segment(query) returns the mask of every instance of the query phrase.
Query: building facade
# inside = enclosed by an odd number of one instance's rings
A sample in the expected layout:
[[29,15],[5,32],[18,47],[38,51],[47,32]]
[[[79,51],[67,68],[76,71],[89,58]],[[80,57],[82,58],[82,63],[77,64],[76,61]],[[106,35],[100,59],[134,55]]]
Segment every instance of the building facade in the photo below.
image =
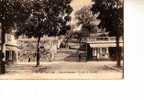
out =
[[[5,37],[5,42],[4,47],[5,45],[4,50],[5,48],[4,53],[6,63],[16,63],[18,60],[18,53],[17,40],[15,38],[14,34],[9,33],[8,35],[6,32]],[[0,40],[0,44],[1,46],[1,42]],[[1,51],[1,47],[0,45],[0,49]]]
[[[95,60],[116,60],[116,37],[111,37],[105,36],[107,37],[93,37],[87,38],[87,42],[92,50],[92,59]],[[119,45],[121,49],[120,54],[121,52],[121,57],[123,60],[123,51],[124,43],[122,38],[120,38]]]

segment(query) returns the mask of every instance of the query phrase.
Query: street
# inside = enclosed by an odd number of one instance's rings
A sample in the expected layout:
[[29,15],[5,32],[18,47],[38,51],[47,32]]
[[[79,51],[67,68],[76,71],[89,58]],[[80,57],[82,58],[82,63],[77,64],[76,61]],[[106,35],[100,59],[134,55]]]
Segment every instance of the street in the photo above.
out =
[[0,79],[13,79],[29,79],[27,80],[36,79],[45,79],[43,80],[52,79],[121,79],[123,75],[122,74],[122,69],[118,68],[116,68],[116,62],[105,61],[101,62],[93,62],[95,61],[87,62],[69,62],[61,61],[59,62],[41,63],[41,66],[37,68],[33,67],[35,66],[35,63],[20,63],[15,66],[11,66],[7,68],[7,73],[4,75],[0,75]]

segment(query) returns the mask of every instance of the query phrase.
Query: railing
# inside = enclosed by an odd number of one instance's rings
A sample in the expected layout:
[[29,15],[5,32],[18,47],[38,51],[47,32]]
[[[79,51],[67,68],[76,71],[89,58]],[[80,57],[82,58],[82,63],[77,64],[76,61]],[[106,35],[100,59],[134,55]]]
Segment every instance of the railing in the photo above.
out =
[[[89,43],[92,42],[101,42],[99,41],[106,42],[116,42],[116,37],[90,37],[84,40],[81,41],[85,42],[84,41]],[[124,39],[120,38],[120,42],[123,42],[123,40]]]

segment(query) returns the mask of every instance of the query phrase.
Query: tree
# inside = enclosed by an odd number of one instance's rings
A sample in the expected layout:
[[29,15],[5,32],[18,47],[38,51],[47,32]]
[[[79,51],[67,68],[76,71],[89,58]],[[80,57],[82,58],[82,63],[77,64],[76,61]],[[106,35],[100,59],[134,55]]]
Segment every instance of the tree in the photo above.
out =
[[82,42],[80,41],[87,39],[85,38],[89,37],[90,33],[96,33],[98,30],[98,25],[99,25],[101,21],[97,18],[99,15],[99,13],[95,14],[93,14],[91,10],[91,6],[85,6],[79,10],[75,13],[75,17],[77,21],[77,26],[81,27],[81,29],[79,33],[78,31],[79,41],[82,49],[84,45],[84,47],[86,52],[86,60],[90,59],[91,55],[91,51],[89,50],[91,50],[88,44],[84,42]]
[[92,0],[94,3],[92,9],[93,12],[95,13],[100,12],[100,16],[99,17],[101,20],[101,25],[100,23],[99,27],[107,28],[105,29],[110,32],[110,36],[116,36],[116,47],[117,51],[116,49],[117,53],[116,52],[117,60],[117,66],[120,67],[121,56],[120,51],[119,40],[121,35],[123,35],[123,0]]
[[41,37],[45,35],[49,36],[51,35],[56,36],[58,34],[62,34],[60,33],[66,32],[68,25],[67,27],[67,22],[70,21],[70,16],[69,16],[72,11],[72,9],[70,5],[71,0],[32,0],[28,3],[30,3],[30,10],[29,8],[30,15],[27,20],[23,23],[20,23],[18,26],[18,28],[19,32],[17,34],[18,36],[23,34],[29,37],[36,37],[37,39],[37,53],[36,66],[39,66],[40,64],[40,43]]
[[81,26],[81,31],[86,32],[84,33],[89,33],[90,34],[92,32],[96,32],[98,28],[98,24],[99,25],[101,21],[98,19],[97,18],[99,15],[99,13],[93,15],[91,10],[91,6],[85,6],[79,10],[75,13],[75,17],[77,21],[76,25],[77,24],[79,26]]
[[[20,20],[24,20],[26,16],[24,16],[28,14],[25,14],[28,12],[26,11],[25,11],[22,5],[23,5],[22,2],[23,4],[22,0],[0,0],[0,16],[1,32],[1,55],[3,55],[3,57],[0,57],[0,62],[4,62],[5,62],[5,34],[10,32],[12,27],[16,26],[15,25],[16,22],[17,24]],[[19,19],[20,16],[23,16],[23,18]],[[21,15],[21,12],[23,12],[23,15]],[[4,63],[3,64],[3,65],[0,66],[1,67],[3,66],[4,67]]]

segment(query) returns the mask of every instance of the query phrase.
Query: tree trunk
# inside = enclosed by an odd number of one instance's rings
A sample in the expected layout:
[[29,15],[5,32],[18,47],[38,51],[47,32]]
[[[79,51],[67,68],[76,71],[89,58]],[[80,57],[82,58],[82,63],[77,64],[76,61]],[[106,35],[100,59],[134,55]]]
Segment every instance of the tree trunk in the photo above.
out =
[[119,43],[120,37],[118,32],[116,35],[116,53],[117,63],[117,67],[120,67],[121,65],[121,52]]
[[36,66],[37,68],[40,64],[40,49],[39,45],[40,47],[40,42],[41,36],[39,36],[37,42],[37,51],[36,62]]
[[5,44],[5,34],[6,32],[4,27],[2,23],[1,25],[1,50],[0,54],[1,52],[0,56],[1,54],[0,59],[0,64],[1,62],[0,67],[0,74],[4,74],[5,72],[5,53],[6,49]]

